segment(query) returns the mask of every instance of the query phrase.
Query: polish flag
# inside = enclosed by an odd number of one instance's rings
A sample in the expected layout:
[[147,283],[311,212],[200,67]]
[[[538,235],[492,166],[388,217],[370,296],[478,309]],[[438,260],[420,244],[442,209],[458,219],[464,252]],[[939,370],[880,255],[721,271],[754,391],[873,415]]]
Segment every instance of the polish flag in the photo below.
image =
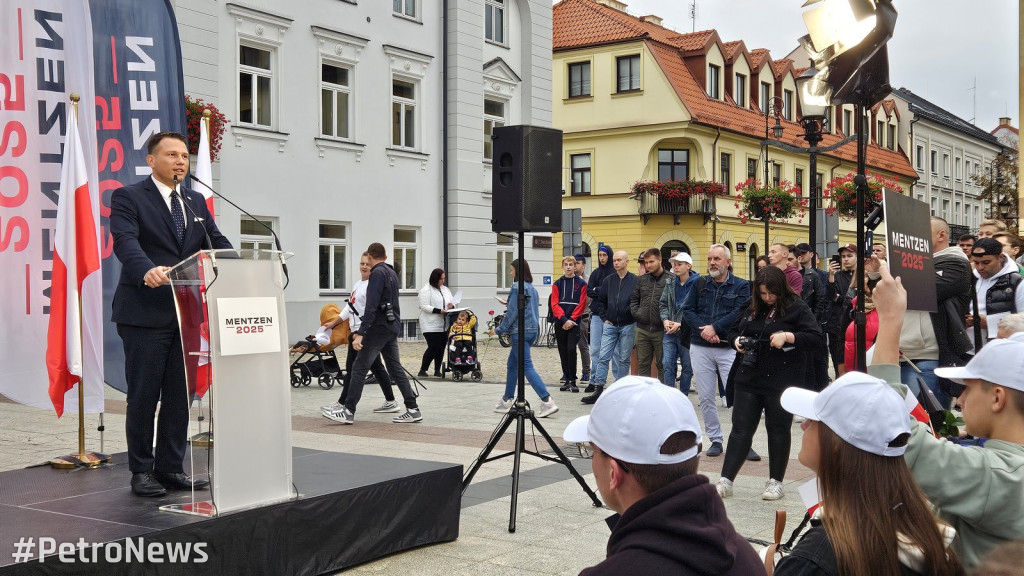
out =
[[[83,348],[95,351],[94,332],[88,327],[83,331],[83,309],[102,304],[92,290],[82,291],[89,277],[100,278],[100,254],[97,233],[97,213],[94,209],[89,189],[85,160],[79,135],[77,113],[73,112],[69,120],[63,158],[54,243],[50,312],[45,356],[49,380],[49,394],[58,417],[63,414],[65,394],[83,379]],[[103,378],[99,373],[94,378]]]
[[933,436],[938,437],[931,424],[931,420],[928,413],[909,389],[904,397],[905,405],[908,411],[913,418],[925,426]]
[[212,166],[209,137],[206,119],[200,121],[200,140],[198,148],[195,172],[195,178],[196,182],[194,189],[202,194],[206,201],[207,207],[211,215],[214,215],[213,193],[209,186],[212,186]]

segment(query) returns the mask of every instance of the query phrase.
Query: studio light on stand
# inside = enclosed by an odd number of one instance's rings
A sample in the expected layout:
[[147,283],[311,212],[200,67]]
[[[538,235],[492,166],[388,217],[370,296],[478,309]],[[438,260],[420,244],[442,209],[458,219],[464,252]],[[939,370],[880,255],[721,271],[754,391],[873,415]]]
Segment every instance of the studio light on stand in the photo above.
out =
[[[888,58],[886,45],[894,31],[897,13],[890,0],[808,0],[803,7],[811,7],[802,14],[809,34],[798,40],[813,63],[801,88],[801,96],[818,105],[853,104],[855,108],[857,143],[857,200],[856,241],[860,251],[865,249],[865,225],[864,202],[868,192],[866,176],[866,142],[863,122],[864,111],[892,92],[888,77]],[[859,367],[866,367],[866,317],[863,298],[859,298],[855,313],[857,362]],[[864,253],[858,261],[855,279],[858,293],[863,294],[865,286]]]

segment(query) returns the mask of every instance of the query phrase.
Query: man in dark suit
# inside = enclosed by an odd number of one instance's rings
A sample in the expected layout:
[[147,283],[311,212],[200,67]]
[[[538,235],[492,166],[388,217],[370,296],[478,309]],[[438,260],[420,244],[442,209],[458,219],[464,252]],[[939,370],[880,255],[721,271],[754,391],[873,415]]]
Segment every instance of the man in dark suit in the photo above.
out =
[[[188,173],[189,157],[185,137],[172,131],[153,134],[147,144],[147,164],[152,168],[152,176],[134,184],[117,189],[111,197],[110,227],[114,242],[114,253],[123,266],[112,304],[112,319],[123,342],[127,385],[126,432],[132,491],[139,496],[162,496],[169,489],[203,488],[210,483],[205,480],[193,480],[184,473],[182,464],[186,446],[189,406],[180,332],[167,270],[203,248],[208,234],[214,248],[231,248],[231,244],[217,228],[201,194],[186,189],[180,184]],[[154,417],[158,401],[161,406],[153,454]]]

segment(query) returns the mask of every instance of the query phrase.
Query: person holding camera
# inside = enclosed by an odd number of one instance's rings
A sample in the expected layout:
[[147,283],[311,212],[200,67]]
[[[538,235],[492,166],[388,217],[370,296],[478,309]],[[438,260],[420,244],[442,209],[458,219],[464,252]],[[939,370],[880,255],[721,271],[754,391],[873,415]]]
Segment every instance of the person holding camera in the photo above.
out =
[[721,476],[717,485],[718,492],[724,498],[733,495],[733,483],[751,447],[753,435],[764,411],[768,443],[770,475],[761,498],[765,500],[778,500],[784,496],[783,481],[790,455],[792,415],[781,406],[780,400],[783,390],[806,371],[806,350],[819,350],[823,341],[821,329],[810,308],[791,288],[783,271],[771,265],[756,274],[749,309],[741,318],[735,334],[729,334],[734,346],[741,356],[730,371],[729,380],[734,392],[732,423]]

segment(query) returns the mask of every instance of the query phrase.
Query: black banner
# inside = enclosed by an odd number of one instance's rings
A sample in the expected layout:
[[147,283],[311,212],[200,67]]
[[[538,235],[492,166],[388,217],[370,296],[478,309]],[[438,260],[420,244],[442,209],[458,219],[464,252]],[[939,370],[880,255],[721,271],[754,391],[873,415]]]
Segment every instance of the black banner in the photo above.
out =
[[936,293],[930,213],[926,203],[894,191],[883,189],[883,198],[887,235],[888,263],[892,276],[900,277],[908,295],[908,309],[931,312],[937,311]]

